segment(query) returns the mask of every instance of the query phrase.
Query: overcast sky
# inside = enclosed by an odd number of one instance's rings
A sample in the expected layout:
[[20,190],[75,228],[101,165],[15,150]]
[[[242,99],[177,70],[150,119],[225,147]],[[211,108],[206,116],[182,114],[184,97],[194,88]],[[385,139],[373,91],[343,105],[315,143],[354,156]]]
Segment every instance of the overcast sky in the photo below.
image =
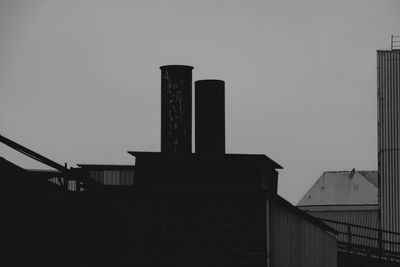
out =
[[[279,193],[295,205],[324,170],[377,170],[376,50],[390,48],[390,33],[400,33],[400,1],[337,0],[333,1],[203,1],[102,1],[96,0],[36,1],[0,0],[0,134],[12,139],[62,164],[66,162],[71,166],[80,163],[109,164],[133,164],[133,157],[127,154],[127,150],[160,151],[160,65],[181,64],[194,66],[193,80],[213,78],[226,80],[226,133],[227,153],[250,153],[265,154],[284,167],[279,176]],[[0,144],[0,155],[26,168],[42,167]]]

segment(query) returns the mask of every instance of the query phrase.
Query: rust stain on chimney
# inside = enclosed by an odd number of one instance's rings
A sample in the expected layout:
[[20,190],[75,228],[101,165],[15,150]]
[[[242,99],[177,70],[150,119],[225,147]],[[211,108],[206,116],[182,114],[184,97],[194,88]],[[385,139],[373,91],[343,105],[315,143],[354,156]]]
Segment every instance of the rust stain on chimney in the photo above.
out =
[[181,65],[168,65],[160,67],[161,71],[161,152],[166,153],[177,153],[186,154],[191,153],[192,148],[191,147],[192,140],[191,139],[192,99],[192,71],[193,67]]

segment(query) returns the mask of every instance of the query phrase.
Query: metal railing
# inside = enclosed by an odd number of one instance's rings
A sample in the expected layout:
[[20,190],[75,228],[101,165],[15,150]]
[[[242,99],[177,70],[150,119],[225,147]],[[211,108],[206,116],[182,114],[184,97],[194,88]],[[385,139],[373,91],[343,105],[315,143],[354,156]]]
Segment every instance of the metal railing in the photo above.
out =
[[400,262],[400,233],[391,231],[383,230],[377,228],[369,227],[325,219],[319,219],[323,222],[337,230],[337,239],[338,237],[337,245],[338,251],[342,252],[355,254],[384,260]]
[[391,38],[391,50],[400,50],[400,35],[393,35],[392,33]]

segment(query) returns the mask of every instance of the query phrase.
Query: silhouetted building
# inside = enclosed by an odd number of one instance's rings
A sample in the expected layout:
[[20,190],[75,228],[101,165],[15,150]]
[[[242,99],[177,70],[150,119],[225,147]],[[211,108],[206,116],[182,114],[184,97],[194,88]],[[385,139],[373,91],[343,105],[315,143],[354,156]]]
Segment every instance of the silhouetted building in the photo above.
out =
[[135,159],[135,166],[123,165],[93,165],[81,164],[75,169],[68,169],[27,149],[5,140],[9,144],[32,157],[41,159],[58,170],[50,174],[41,170],[38,176],[6,161],[2,161],[1,171],[6,174],[7,182],[16,182],[15,186],[7,185],[10,190],[9,199],[17,199],[16,205],[6,211],[5,217],[10,219],[6,241],[12,244],[10,249],[17,265],[66,266],[273,266],[286,266],[335,267],[337,262],[335,230],[322,222],[293,206],[277,194],[278,172],[282,167],[265,155],[225,154],[224,101],[224,82],[216,80],[196,81],[196,113],[196,153],[191,153],[191,142],[191,74],[192,66],[162,66],[162,95],[161,152],[129,152]]

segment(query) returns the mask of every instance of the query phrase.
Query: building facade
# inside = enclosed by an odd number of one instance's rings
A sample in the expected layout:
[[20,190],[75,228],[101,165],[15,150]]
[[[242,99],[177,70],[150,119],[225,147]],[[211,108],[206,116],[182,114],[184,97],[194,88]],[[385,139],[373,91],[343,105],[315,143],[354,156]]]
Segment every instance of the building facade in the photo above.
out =
[[378,186],[377,171],[361,171],[353,169],[352,171],[328,171],[323,173],[309,190],[297,204],[298,208],[319,219],[331,221],[327,223],[339,232],[338,239],[339,242],[348,242],[349,235],[347,234],[349,225],[362,226],[351,229],[354,233],[364,237],[352,237],[351,243],[357,245],[378,248],[378,232],[369,228],[378,229],[379,225],[378,198]]

